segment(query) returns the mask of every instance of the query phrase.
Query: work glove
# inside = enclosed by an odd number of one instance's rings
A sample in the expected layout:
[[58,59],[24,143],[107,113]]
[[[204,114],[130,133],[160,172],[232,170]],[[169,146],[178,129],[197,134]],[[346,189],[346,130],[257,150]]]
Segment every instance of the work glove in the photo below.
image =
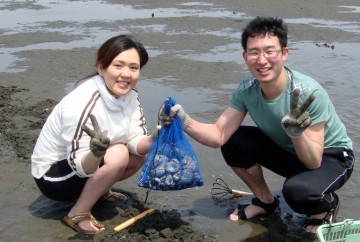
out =
[[312,121],[310,116],[308,112],[306,111],[315,98],[315,96],[311,94],[304,103],[300,106],[298,104],[299,95],[300,91],[299,89],[295,89],[293,93],[291,108],[291,109],[287,114],[281,121],[282,127],[286,133],[290,138],[297,138],[301,136],[303,132],[307,127],[311,125]]
[[166,126],[171,124],[172,123],[175,116],[178,116],[181,122],[183,129],[184,129],[189,125],[190,121],[190,116],[184,111],[183,107],[179,104],[176,104],[170,108],[170,112],[171,113],[167,114],[163,111],[165,110],[161,110],[160,115],[160,122],[162,126]]
[[85,125],[82,125],[81,129],[90,136],[90,149],[94,155],[94,156],[99,157],[99,158],[104,156],[106,152],[106,151],[110,144],[110,140],[107,136],[105,131],[101,131],[98,123],[96,117],[92,114],[91,113],[90,118],[90,119],[94,128],[94,130],[92,130],[84,124]]

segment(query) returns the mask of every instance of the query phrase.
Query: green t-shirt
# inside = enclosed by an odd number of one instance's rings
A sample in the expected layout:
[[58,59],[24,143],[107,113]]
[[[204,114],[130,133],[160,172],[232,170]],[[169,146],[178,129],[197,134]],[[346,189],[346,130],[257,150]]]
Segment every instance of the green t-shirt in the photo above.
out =
[[321,122],[325,122],[325,139],[324,148],[337,147],[343,147],[352,150],[352,142],[347,135],[345,126],[341,121],[327,93],[321,85],[313,79],[301,73],[286,68],[287,76],[287,83],[280,96],[272,100],[267,100],[263,98],[262,92],[259,83],[254,77],[250,77],[240,82],[238,88],[233,92],[230,104],[231,107],[242,112],[248,112],[256,125],[261,130],[276,143],[284,149],[290,152],[295,153],[293,145],[290,139],[281,127],[281,120],[289,111],[291,107],[291,97],[292,91],[296,88],[300,88],[299,104],[302,104],[312,93],[316,98],[307,110],[312,118],[312,125]]

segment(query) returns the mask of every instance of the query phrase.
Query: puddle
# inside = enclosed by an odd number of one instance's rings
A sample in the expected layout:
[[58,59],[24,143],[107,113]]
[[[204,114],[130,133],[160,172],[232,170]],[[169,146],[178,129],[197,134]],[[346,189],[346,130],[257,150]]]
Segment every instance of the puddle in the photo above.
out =
[[[97,1],[75,1],[37,0],[30,9],[25,8],[28,3],[24,3],[14,10],[7,9],[14,1],[2,1],[0,4],[0,31],[4,35],[23,33],[30,33],[40,31],[62,33],[67,35],[72,34],[81,35],[82,39],[74,40],[66,43],[62,42],[50,42],[33,44],[15,48],[0,48],[0,72],[20,72],[26,69],[13,67],[21,59],[15,54],[21,51],[50,49],[48,50],[69,50],[86,46],[90,48],[95,46],[114,35],[113,31],[98,27],[93,27],[83,26],[87,23],[98,20],[103,22],[107,22],[131,19],[142,19],[151,18],[151,14],[154,12],[157,18],[172,18],[188,16],[210,17],[217,18],[221,17],[236,18],[247,18],[243,13],[234,13],[211,3],[199,2],[190,2],[177,5],[180,8],[138,9],[129,5],[113,4],[109,4]],[[242,49],[240,41],[236,43],[225,46],[219,46],[211,50],[207,53],[196,55],[183,51],[176,54],[180,58],[190,58],[197,61],[205,61],[240,62],[242,59],[241,55]],[[359,22],[349,22],[329,20],[300,18],[301,19],[285,19],[286,22],[296,24],[308,24],[317,27],[335,28],[358,33],[360,32],[360,26]],[[206,31],[206,35],[211,35],[219,37],[225,36],[229,38],[238,39],[239,33],[235,29],[227,28],[220,31]],[[150,33],[158,32],[162,33],[166,29],[165,25],[155,24],[157,25],[144,25],[135,27]],[[150,47],[149,54],[153,57],[163,54],[162,50],[157,50]],[[360,8],[355,6],[339,6],[353,12],[358,12]],[[63,26],[57,27],[51,27],[51,23],[55,23],[60,21],[64,22]],[[128,26],[119,27],[118,32],[128,32]],[[182,34],[186,34],[193,35],[194,33],[183,31]],[[185,6],[187,7],[191,6],[191,9],[181,9]],[[174,32],[166,34],[179,34],[179,32]],[[78,14],[81,9],[82,14]]]
[[[144,8],[140,9],[133,8],[132,6],[119,4],[108,4],[97,1],[70,1],[72,2],[56,1],[40,0],[35,3],[43,7],[39,9],[25,9],[7,10],[6,6],[13,3],[13,1],[8,1],[0,3],[0,28],[9,31],[9,33],[13,33],[27,31],[31,31],[32,28],[41,26],[43,22],[54,21],[61,21],[78,22],[82,23],[95,20],[108,21],[116,21],[130,19],[142,19],[151,18],[153,12],[157,18],[193,16],[206,17],[233,17],[234,13],[223,8],[213,7],[208,12],[201,9],[158,8],[154,9],[148,9]],[[211,4],[195,2],[193,3],[181,4],[185,6],[205,6],[203,5],[214,6]],[[239,17],[242,15],[238,13],[235,16]],[[78,14],[80,10],[82,14]],[[12,19],[12,21],[7,20]]]
[[339,13],[360,13],[360,6],[338,6],[341,8],[345,8],[346,10],[339,11]]
[[342,21],[328,20],[321,19],[305,18],[300,18],[298,19],[285,19],[285,22],[295,24],[308,24],[315,27],[319,27],[337,29],[341,29],[339,30],[355,33],[359,33],[360,31],[360,22],[355,22],[357,21],[351,22]]
[[219,62],[217,61],[224,62],[236,62],[238,63],[242,61],[242,50],[241,43],[231,43],[233,44],[217,46],[209,51],[208,53],[199,54],[195,54],[191,53],[187,55],[186,53],[182,52],[178,53],[176,56],[180,58],[193,60],[198,61]]

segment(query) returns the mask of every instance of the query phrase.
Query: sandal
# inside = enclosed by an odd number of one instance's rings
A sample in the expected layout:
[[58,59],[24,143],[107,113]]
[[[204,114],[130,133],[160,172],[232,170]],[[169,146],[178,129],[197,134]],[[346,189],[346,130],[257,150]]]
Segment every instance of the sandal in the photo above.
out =
[[[263,202],[256,197],[254,197],[251,202],[252,205],[257,206],[263,208],[266,212],[266,214],[260,214],[263,215],[270,215],[274,213],[279,207],[279,199],[276,197],[274,197],[274,202],[273,202],[270,204],[263,203]],[[237,206],[238,212],[238,218],[244,220],[248,219],[246,216],[245,212],[245,208],[251,204],[238,204],[238,208]]]
[[120,201],[124,201],[128,200],[128,197],[124,194],[119,192],[115,192],[110,189],[109,188],[105,195],[100,199],[103,201],[109,202]]
[[[95,219],[91,213],[81,213],[83,214],[76,215],[72,217],[65,216],[62,221],[68,226],[78,232],[84,234],[95,234],[99,233],[103,231],[105,227],[100,222]],[[100,230],[88,230],[80,228],[78,224],[79,223],[86,220],[90,220],[90,221],[93,225],[99,229]]]
[[319,226],[325,224],[331,224],[336,222],[336,219],[340,205],[340,201],[336,193],[334,191],[332,194],[334,198],[333,203],[334,203],[333,208],[329,210],[323,219],[317,219],[313,218],[306,222],[305,227],[312,226]]

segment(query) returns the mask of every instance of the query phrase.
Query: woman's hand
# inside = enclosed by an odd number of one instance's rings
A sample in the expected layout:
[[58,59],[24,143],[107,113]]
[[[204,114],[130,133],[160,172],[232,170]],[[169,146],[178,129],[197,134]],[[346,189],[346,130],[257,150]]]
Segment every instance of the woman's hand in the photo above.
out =
[[94,130],[92,130],[88,127],[86,125],[82,125],[81,129],[91,137],[90,144],[90,149],[94,155],[94,156],[99,157],[99,158],[104,156],[106,152],[106,151],[110,144],[110,140],[106,135],[105,131],[103,132],[101,131],[96,118],[93,114],[90,114],[90,119],[94,128]]

